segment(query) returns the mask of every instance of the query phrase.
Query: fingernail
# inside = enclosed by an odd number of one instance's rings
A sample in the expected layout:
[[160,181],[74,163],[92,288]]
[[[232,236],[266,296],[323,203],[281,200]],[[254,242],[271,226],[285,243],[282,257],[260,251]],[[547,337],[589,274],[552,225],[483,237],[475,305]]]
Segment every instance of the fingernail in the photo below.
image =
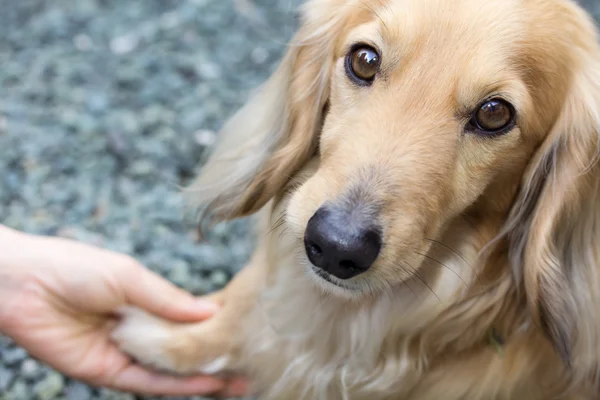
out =
[[197,300],[196,304],[198,309],[205,312],[210,313],[214,313],[218,311],[220,307],[216,304],[203,299],[199,299],[201,300]]

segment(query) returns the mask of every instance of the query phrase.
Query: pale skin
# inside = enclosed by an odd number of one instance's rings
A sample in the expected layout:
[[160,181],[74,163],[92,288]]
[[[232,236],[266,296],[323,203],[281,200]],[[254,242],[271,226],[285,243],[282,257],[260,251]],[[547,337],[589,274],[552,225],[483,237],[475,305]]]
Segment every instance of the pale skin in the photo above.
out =
[[153,273],[128,256],[65,239],[25,234],[0,225],[0,332],[10,337],[33,356],[64,374],[93,385],[150,395],[208,395],[241,396],[246,390],[246,383],[240,379],[225,380],[207,376],[176,377],[154,371],[137,364],[119,350],[110,339],[110,333],[116,322],[117,310],[124,306],[135,306],[162,318],[176,322],[197,322],[210,318],[219,307],[205,299],[198,299]]

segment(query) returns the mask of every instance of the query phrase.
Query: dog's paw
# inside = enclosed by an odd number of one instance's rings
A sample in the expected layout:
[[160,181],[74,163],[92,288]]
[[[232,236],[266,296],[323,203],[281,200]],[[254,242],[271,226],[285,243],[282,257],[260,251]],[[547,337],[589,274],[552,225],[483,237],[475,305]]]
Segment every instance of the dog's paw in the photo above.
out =
[[192,331],[195,326],[197,332],[199,324],[189,325],[172,323],[156,317],[136,308],[127,307],[119,310],[121,321],[112,333],[112,339],[117,343],[121,350],[142,364],[164,371],[180,374],[190,374],[194,373],[215,374],[225,369],[228,364],[228,356],[209,356],[206,351],[201,351],[202,340]]
[[120,323],[112,333],[112,339],[117,343],[121,350],[135,359],[142,364],[154,367],[155,369],[166,370],[172,372],[178,372],[176,366],[175,360],[171,357],[167,348],[174,339],[173,334],[173,326],[169,323],[159,318],[153,316],[139,309],[131,307],[123,307],[119,312],[121,319]]

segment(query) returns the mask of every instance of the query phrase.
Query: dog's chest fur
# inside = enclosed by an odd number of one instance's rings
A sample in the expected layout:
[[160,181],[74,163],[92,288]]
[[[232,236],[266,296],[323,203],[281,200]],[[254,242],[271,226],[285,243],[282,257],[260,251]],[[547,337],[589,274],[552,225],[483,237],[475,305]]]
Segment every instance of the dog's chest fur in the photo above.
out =
[[329,295],[315,285],[293,248],[280,242],[277,251],[278,265],[273,268],[267,284],[257,297],[255,306],[245,322],[243,333],[243,368],[251,371],[264,393],[264,399],[304,399],[325,400],[346,399],[358,400],[403,399],[417,382],[422,371],[421,359],[411,354],[411,336],[405,332],[412,332],[430,316],[423,313],[437,309],[431,304],[450,296],[458,283],[456,275],[448,271],[446,281],[452,283],[435,289],[439,295],[420,295],[422,288],[404,288],[391,295],[353,302]]

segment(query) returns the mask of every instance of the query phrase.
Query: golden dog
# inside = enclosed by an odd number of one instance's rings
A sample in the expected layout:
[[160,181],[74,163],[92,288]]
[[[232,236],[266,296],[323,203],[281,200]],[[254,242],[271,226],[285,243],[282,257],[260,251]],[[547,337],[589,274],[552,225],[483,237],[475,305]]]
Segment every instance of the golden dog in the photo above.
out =
[[302,9],[302,23],[278,69],[254,97],[224,126],[218,147],[187,194],[204,207],[207,220],[227,220],[259,212],[259,245],[248,266],[223,290],[210,297],[223,306],[214,318],[200,324],[174,324],[132,309],[125,310],[113,338],[139,361],[178,373],[241,373],[249,376],[264,399],[533,400],[600,398],[600,168],[597,162],[600,146],[600,49],[594,21],[571,0],[309,0]]

